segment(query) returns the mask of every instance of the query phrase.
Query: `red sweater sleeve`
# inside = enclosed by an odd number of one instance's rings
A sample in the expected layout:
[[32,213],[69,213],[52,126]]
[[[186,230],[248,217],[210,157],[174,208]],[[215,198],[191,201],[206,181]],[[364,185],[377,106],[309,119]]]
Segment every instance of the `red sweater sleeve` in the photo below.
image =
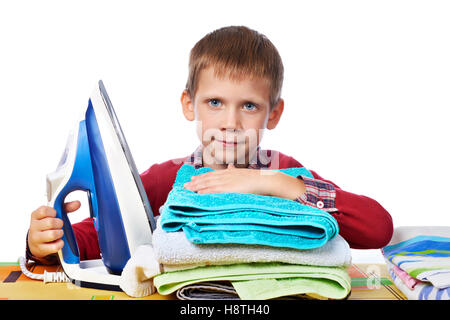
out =
[[141,174],[141,179],[153,212],[154,217],[155,216],[159,215],[159,209],[165,202],[169,193],[172,188],[175,181],[177,172],[183,163],[184,158],[177,159],[171,160],[158,164],[154,164],[147,170]]
[[[390,214],[376,201],[364,195],[359,195],[343,190],[332,181],[324,179],[314,171],[310,170],[315,179],[331,184],[335,188],[336,196],[334,200],[337,211],[329,213],[338,221],[340,235],[348,242],[351,248],[360,249],[372,249],[384,247],[390,241],[393,231],[393,223]],[[300,163],[293,158],[280,153],[279,160],[279,168],[302,167]]]
[[336,193],[335,204],[337,211],[329,213],[337,220],[339,227],[341,236],[349,243],[350,247],[357,249],[374,249],[381,248],[388,244],[393,234],[393,223],[390,214],[375,200],[363,195],[358,195],[341,189],[334,183],[321,177],[316,173],[312,171],[311,172],[315,178],[332,184],[335,188]]
[[79,251],[80,256],[80,260],[100,259],[100,251],[98,242],[97,233],[94,226],[92,218],[87,218],[82,221],[78,223],[73,224],[73,228]]

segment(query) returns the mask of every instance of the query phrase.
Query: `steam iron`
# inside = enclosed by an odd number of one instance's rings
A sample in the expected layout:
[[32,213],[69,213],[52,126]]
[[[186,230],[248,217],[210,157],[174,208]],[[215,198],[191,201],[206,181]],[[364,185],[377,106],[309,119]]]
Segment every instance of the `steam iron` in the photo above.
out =
[[[87,109],[70,135],[64,152],[55,172],[47,174],[47,191],[48,205],[56,210],[58,218],[63,220],[64,246],[58,253],[63,270],[72,283],[84,287],[121,291],[119,281],[122,270],[139,245],[151,244],[152,231],[156,228],[154,217],[143,185],[112,105],[101,79],[90,97]],[[87,192],[91,215],[97,233],[102,259],[80,261],[78,246],[72,227],[63,206],[65,198],[69,193],[76,190],[82,190]]]

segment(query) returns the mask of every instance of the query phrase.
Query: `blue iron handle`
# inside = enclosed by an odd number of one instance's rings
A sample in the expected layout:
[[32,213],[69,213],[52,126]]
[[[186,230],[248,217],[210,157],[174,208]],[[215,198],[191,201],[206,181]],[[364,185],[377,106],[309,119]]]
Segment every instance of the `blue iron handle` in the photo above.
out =
[[60,193],[54,204],[54,208],[57,213],[56,217],[63,220],[63,231],[64,233],[62,239],[64,243],[62,250],[62,255],[65,263],[72,264],[78,264],[80,261],[79,255],[79,251],[75,236],[69,219],[66,212],[64,210],[64,198],[71,191],[64,195]]
[[91,215],[94,219],[94,224],[97,230],[96,221],[98,217],[98,208],[93,175],[85,122],[84,120],[79,122],[79,130],[78,134],[76,154],[72,172],[70,177],[66,184],[56,197],[53,206],[57,213],[57,218],[63,219],[63,230],[64,234],[62,238],[64,245],[62,249],[62,254],[64,261],[69,264],[78,264],[80,260],[78,247],[71,223],[64,209],[64,200],[69,193],[79,190],[86,191],[88,194]]

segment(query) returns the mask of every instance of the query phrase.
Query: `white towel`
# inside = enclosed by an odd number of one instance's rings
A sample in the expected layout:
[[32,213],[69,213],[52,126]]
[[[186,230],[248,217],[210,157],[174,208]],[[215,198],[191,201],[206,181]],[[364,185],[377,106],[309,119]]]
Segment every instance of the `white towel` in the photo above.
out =
[[160,269],[160,265],[155,256],[154,251],[151,245],[142,245],[135,251],[125,266],[122,272],[120,282],[120,287],[127,295],[134,297],[142,297],[150,295],[156,292],[156,289],[153,284],[153,277],[156,275],[161,273]]
[[188,240],[183,232],[166,232],[160,227],[158,218],[157,227],[153,234],[152,242],[156,258],[163,266],[165,272],[208,265],[219,265],[240,263],[261,262],[282,262],[284,263],[323,266],[347,266],[351,264],[351,252],[348,244],[339,234],[334,238],[321,247],[309,250],[303,250],[288,248],[283,248],[255,245],[229,244],[196,244],[192,243]]

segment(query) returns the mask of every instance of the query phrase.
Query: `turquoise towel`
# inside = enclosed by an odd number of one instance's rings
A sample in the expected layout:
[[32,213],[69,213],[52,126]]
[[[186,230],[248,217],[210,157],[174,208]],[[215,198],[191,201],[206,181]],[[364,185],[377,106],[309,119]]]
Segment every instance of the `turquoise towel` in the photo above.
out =
[[[190,165],[185,164],[179,169],[173,188],[169,194],[161,215],[161,227],[168,232],[184,231],[188,240],[194,243],[230,243],[253,244],[303,249],[319,248],[338,234],[338,225],[335,219],[325,211],[302,204],[296,201],[269,196],[241,193],[220,193],[198,194],[184,188],[183,184],[189,181],[192,176],[208,172],[214,170],[206,167],[197,169]],[[278,170],[295,177],[301,175],[309,177],[314,177],[306,168],[289,168]]]

